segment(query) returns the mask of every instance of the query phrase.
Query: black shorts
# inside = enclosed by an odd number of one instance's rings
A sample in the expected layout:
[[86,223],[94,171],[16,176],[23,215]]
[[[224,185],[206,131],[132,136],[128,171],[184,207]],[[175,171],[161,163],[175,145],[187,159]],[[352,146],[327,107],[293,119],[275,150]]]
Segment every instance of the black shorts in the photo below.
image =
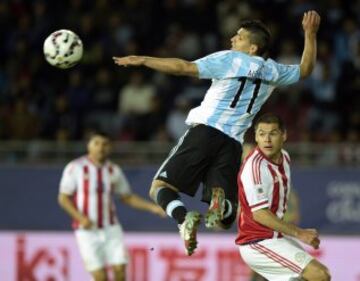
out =
[[179,140],[177,144],[171,151],[168,156],[159,169],[154,178],[161,180],[175,187],[181,192],[193,197],[199,187],[200,183],[204,183],[202,201],[210,202],[211,198],[211,189],[214,187],[221,187],[224,189],[226,198],[233,202],[237,202],[237,174],[240,166],[242,149],[239,142],[220,131],[212,127],[200,124],[189,129]]

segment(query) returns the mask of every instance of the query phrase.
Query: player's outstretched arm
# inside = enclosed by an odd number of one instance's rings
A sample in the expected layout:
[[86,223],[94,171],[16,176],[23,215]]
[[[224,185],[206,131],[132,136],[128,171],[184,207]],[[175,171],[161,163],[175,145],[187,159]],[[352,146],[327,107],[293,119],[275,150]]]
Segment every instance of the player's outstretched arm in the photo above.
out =
[[120,66],[125,66],[123,67],[132,66],[143,66],[162,72],[169,74],[196,77],[198,77],[198,69],[195,63],[190,62],[185,60],[174,58],[160,58],[144,56],[127,56],[125,57],[113,57],[114,63]]
[[288,223],[280,219],[276,216],[268,209],[261,209],[253,212],[253,216],[254,220],[260,224],[265,226],[275,231],[280,232],[286,235],[294,237],[316,249],[319,247],[320,242],[317,231],[314,229],[302,229],[291,223]]
[[305,78],[309,76],[312,72],[314,68],[316,62],[317,50],[317,39],[316,39],[321,19],[319,15],[316,11],[309,11],[305,12],[302,20],[302,24],[304,32],[304,48],[300,65],[300,77]]
[[159,206],[149,201],[148,201],[137,195],[132,193],[133,194],[120,195],[120,200],[124,203],[134,208],[141,210],[150,212],[160,216],[161,217],[166,217],[166,214],[163,209]]

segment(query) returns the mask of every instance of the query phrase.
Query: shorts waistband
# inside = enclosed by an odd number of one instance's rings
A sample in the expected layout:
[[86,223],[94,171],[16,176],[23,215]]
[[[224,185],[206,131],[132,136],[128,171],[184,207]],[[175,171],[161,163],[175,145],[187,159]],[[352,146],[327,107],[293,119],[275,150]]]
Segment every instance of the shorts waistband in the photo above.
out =
[[251,244],[255,244],[265,240],[267,239],[256,239],[258,240],[254,240],[250,241],[240,244],[240,246],[250,245]]
[[191,129],[192,128],[196,127],[200,125],[205,125],[201,123],[195,123],[191,125]]

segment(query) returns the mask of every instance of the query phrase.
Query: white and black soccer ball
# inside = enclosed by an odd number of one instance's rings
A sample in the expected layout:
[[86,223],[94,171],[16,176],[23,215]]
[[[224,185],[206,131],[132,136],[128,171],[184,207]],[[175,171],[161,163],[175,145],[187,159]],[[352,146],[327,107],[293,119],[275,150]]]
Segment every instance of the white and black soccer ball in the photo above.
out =
[[72,67],[78,63],[81,59],[83,54],[83,45],[81,40],[78,35],[72,31],[63,29],[54,32],[49,35],[46,39],[43,46],[43,51],[46,59],[48,63],[54,66],[62,69],[66,69]]

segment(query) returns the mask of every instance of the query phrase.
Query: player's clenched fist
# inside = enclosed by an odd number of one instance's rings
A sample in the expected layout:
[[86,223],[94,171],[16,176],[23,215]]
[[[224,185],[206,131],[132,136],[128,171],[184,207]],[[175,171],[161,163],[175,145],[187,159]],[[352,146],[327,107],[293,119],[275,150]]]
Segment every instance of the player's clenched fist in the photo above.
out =
[[92,221],[87,217],[83,217],[80,221],[80,225],[85,229],[91,229],[93,225]]
[[312,10],[312,11],[305,12],[303,17],[302,24],[304,31],[307,32],[316,33],[318,30],[320,23],[321,19],[318,13],[317,12]]
[[302,229],[298,235],[298,239],[307,244],[311,246],[315,249],[318,249],[320,244],[320,241],[318,233],[315,229]]

